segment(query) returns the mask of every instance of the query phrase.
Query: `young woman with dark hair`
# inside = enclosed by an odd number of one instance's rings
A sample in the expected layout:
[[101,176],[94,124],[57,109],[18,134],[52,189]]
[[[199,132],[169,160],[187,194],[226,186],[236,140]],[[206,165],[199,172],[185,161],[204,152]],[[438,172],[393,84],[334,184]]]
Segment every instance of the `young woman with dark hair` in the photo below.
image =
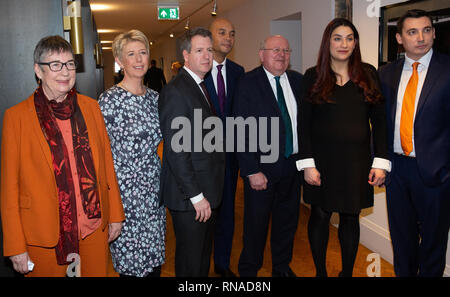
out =
[[[340,218],[338,234],[342,253],[342,270],[338,276],[351,276],[359,242],[359,214],[361,209],[373,206],[373,186],[383,186],[386,172],[390,170],[390,163],[387,158],[385,106],[380,92],[377,74],[374,67],[361,61],[358,32],[353,24],[345,19],[338,18],[330,22],[324,32],[316,66],[307,70],[304,77],[305,83],[304,96],[299,108],[299,147],[301,159],[297,164],[299,170],[304,170],[305,183],[304,192],[304,202],[311,204],[311,215],[308,225],[308,234],[317,276],[326,277],[326,255],[329,233],[329,221],[333,212],[338,212]],[[371,152],[371,137],[373,141],[374,158]]]

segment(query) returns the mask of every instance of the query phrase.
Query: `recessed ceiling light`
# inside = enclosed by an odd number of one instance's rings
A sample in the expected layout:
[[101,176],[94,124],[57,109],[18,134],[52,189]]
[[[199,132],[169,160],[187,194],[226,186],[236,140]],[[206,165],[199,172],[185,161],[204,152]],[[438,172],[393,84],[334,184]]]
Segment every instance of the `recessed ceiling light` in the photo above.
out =
[[108,10],[112,9],[112,6],[111,5],[99,4],[90,4],[91,10],[94,11],[99,11]]
[[97,32],[100,33],[112,33],[117,32],[117,30],[109,29],[97,29]]
[[174,36],[174,34],[172,33],[169,35],[172,39]]

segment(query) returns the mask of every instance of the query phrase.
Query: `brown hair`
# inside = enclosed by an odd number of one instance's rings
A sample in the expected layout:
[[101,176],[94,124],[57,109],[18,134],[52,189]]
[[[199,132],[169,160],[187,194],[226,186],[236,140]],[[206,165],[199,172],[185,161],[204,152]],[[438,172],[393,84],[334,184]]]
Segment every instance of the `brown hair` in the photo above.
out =
[[330,41],[332,33],[337,27],[342,26],[350,27],[353,32],[355,40],[355,47],[349,59],[348,69],[350,80],[362,89],[364,93],[365,100],[371,103],[375,103],[383,99],[382,98],[381,94],[374,80],[369,78],[367,71],[362,63],[359,43],[359,35],[355,26],[349,21],[343,18],[336,18],[329,23],[324,31],[318,57],[316,69],[317,78],[314,84],[310,90],[307,97],[314,103],[334,102],[330,97],[333,89],[336,83],[336,75],[331,67]]

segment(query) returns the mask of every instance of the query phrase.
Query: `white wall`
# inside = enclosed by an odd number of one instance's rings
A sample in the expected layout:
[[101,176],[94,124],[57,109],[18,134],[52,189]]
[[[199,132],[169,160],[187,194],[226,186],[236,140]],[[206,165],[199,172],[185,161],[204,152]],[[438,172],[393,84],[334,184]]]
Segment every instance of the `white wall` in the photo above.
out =
[[[321,34],[330,20],[333,18],[333,13],[334,0],[280,0],[276,1],[270,0],[248,0],[238,7],[219,16],[228,18],[234,25],[236,30],[236,40],[234,50],[230,53],[229,58],[240,64],[248,71],[260,65],[258,53],[260,43],[267,37],[271,35],[271,22],[290,16],[294,14],[301,13],[301,26],[298,33],[302,38],[301,51],[301,61],[294,63],[302,68],[297,70],[303,72],[308,68],[316,64],[317,54],[321,39]],[[158,59],[163,56],[166,61],[173,57],[175,60],[175,40],[167,38],[152,47],[151,57]],[[209,20],[208,23],[198,25],[209,28]],[[166,76],[170,73],[164,68]]]
[[304,0],[250,0],[244,2],[241,6],[224,14],[235,25],[236,33],[236,41],[234,50],[231,54],[230,58],[238,62],[248,71],[260,65],[258,54],[259,45],[267,37],[271,34],[271,22],[297,13],[301,13],[301,30],[297,33],[302,37],[301,50],[301,72],[316,64],[317,54],[321,39],[321,35],[316,32],[321,32],[332,18],[332,14],[331,8],[334,3],[334,0],[318,0],[314,1]]
[[292,51],[290,57],[290,69],[300,72],[303,72],[302,65],[302,55],[301,40],[302,42],[301,33],[301,23],[300,14],[296,14],[298,15],[298,20],[275,20],[271,21],[271,35],[282,35],[288,39],[290,47]]
[[[163,69],[165,77],[167,82],[169,82],[172,76],[171,69],[171,63],[177,60],[176,52],[177,42],[176,38],[165,37],[156,44],[152,45],[150,48],[150,59],[155,59],[157,62],[157,67]],[[161,58],[163,59],[165,65],[161,65]],[[182,62],[184,61],[179,61]]]

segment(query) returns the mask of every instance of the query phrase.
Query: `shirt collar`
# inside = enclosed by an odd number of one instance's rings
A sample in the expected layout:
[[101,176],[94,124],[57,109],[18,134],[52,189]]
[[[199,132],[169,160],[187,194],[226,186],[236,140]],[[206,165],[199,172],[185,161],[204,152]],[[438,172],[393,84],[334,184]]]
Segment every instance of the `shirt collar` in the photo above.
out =
[[188,68],[185,66],[182,67],[191,75],[191,77],[197,82],[195,83],[199,84],[204,80],[202,79],[192,71]]
[[213,68],[217,68],[217,65],[223,65],[222,69],[224,69],[226,66],[225,67],[227,59],[226,57],[222,63],[219,63],[213,59]]
[[[263,66],[263,68],[269,80],[270,82],[270,80],[276,78],[274,77],[276,76],[271,73]],[[279,78],[285,78],[286,76],[286,72],[285,72],[279,76],[281,77]]]
[[432,47],[428,52],[428,53],[423,56],[417,61],[415,61],[407,56],[407,54],[405,54],[405,67],[410,68],[412,68],[412,66],[414,62],[418,62],[420,63],[419,67],[429,68],[428,67],[429,65],[432,57],[433,51]]

